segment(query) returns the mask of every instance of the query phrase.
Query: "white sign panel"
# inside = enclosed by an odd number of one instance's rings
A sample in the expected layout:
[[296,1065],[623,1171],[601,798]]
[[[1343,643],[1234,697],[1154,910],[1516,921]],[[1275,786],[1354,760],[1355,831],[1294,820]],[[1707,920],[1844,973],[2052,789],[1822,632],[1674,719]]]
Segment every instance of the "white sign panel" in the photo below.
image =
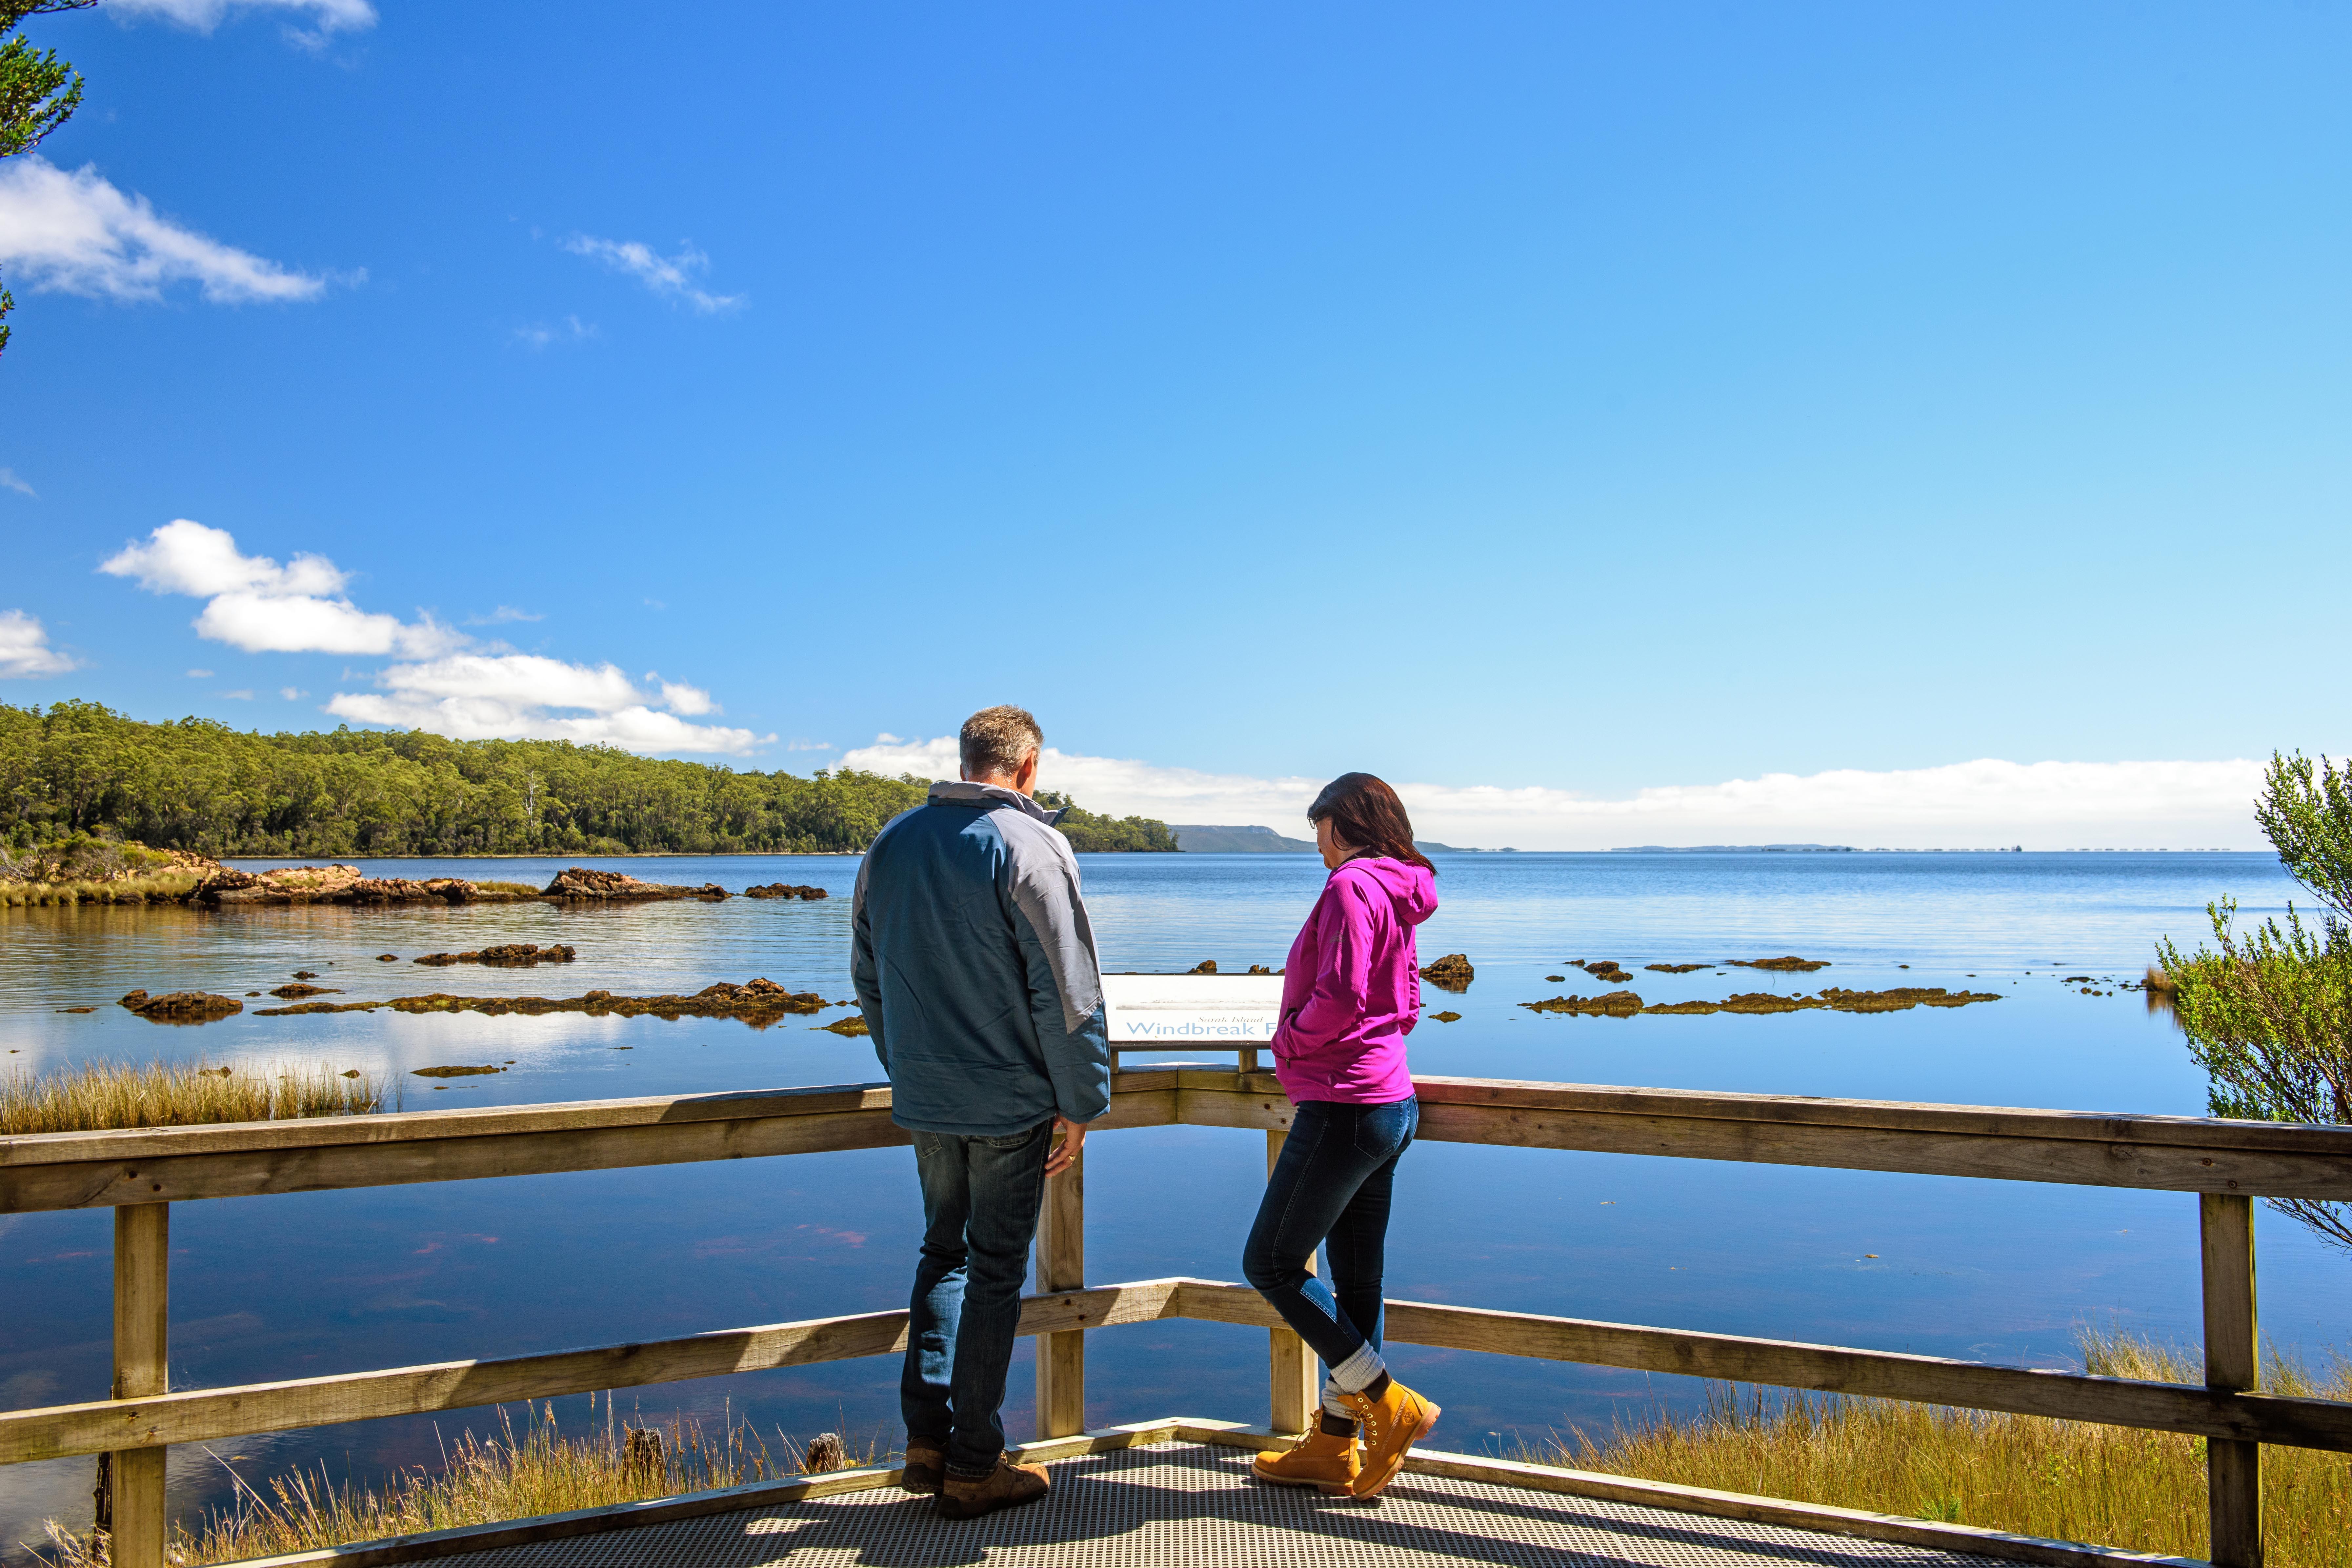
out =
[[1178,1049],[1197,1046],[1237,1046],[1270,1040],[1278,1023],[1283,981],[1279,975],[1130,975],[1107,974],[1102,977],[1111,1043],[1129,1047],[1161,1044]]

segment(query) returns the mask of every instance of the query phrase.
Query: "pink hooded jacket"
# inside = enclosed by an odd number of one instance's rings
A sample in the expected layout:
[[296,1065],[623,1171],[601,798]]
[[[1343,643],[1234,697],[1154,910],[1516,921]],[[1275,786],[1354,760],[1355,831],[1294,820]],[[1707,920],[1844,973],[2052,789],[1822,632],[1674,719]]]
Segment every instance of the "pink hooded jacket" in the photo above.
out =
[[1280,1024],[1271,1042],[1277,1077],[1293,1101],[1321,1100],[1360,1104],[1391,1103],[1413,1095],[1404,1041],[1417,1021],[1420,995],[1414,929],[1439,907],[1430,870],[1385,857],[1364,857],[1349,861],[1331,873],[1319,899],[1291,948],[1286,966]]

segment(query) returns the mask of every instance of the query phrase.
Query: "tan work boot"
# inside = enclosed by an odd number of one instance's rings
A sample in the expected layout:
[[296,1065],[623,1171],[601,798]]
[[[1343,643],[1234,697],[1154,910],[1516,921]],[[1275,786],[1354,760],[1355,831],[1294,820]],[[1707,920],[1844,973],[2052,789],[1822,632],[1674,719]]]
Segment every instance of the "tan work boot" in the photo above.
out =
[[932,1439],[909,1436],[899,1485],[906,1491],[924,1495],[935,1495],[940,1492],[945,1478],[945,1446]]
[[1355,1425],[1319,1412],[1316,1426],[1286,1452],[1258,1452],[1251,1468],[1257,1479],[1278,1485],[1311,1486],[1329,1495],[1347,1495],[1360,1470]]
[[1000,1452],[995,1469],[987,1477],[971,1480],[949,1471],[938,1498],[938,1512],[950,1519],[972,1519],[1003,1509],[1036,1500],[1047,1495],[1051,1484],[1044,1466],[1015,1464]]
[[1399,1473],[1411,1447],[1433,1429],[1441,1409],[1391,1377],[1383,1374],[1384,1385],[1376,1398],[1368,1392],[1343,1395],[1363,1429],[1364,1449],[1360,1468],[1349,1489],[1352,1496],[1361,1500],[1378,1495]]

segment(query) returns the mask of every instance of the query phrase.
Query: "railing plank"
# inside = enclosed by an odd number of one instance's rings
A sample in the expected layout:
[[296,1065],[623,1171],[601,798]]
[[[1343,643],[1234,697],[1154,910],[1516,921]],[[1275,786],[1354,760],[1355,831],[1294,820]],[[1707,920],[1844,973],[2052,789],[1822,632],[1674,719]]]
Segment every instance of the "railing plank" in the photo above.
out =
[[[2007,1367],[1937,1358],[1546,1316],[1394,1300],[1387,1303],[1386,1341],[1817,1391],[2106,1424],[2352,1453],[2352,1403],[2221,1392],[2200,1387]],[[1253,1326],[1271,1326],[1281,1321],[1255,1290],[1242,1285],[1185,1279],[1179,1288],[1178,1315]]]
[[[111,1450],[140,1449],[330,1424],[474,1406],[892,1353],[904,1349],[908,1313],[901,1310],[718,1331],[672,1340],[583,1349],[494,1361],[464,1361],[119,1400],[0,1413],[0,1464]],[[1019,1331],[1025,1335],[1052,1333],[1165,1317],[1177,1294],[1172,1279],[1026,1298]]]

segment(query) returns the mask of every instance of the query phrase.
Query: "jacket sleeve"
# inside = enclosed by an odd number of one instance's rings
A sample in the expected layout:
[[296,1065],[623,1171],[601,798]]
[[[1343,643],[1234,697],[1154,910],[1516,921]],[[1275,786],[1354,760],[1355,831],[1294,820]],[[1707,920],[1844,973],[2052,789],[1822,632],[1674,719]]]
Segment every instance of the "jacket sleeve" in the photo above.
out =
[[1057,1113],[1074,1122],[1090,1121],[1103,1114],[1109,1105],[1110,1067],[1106,1015],[1095,941],[1079,889],[1077,865],[1060,834],[1039,824],[1035,832],[1021,832],[1009,842],[1013,916],[1026,973],[1032,1023],[1054,1090]]
[[887,1078],[889,1074],[890,1061],[885,1036],[878,969],[873,940],[867,897],[869,868],[873,861],[870,854],[862,858],[855,886],[852,920],[853,929],[852,976],[854,988],[877,1058]]
[[1367,1006],[1374,950],[1373,913],[1351,879],[1334,881],[1329,898],[1321,901],[1315,916],[1320,959],[1307,1001],[1283,1023],[1280,1054],[1288,1058],[1310,1055],[1331,1044],[1362,1018]]

